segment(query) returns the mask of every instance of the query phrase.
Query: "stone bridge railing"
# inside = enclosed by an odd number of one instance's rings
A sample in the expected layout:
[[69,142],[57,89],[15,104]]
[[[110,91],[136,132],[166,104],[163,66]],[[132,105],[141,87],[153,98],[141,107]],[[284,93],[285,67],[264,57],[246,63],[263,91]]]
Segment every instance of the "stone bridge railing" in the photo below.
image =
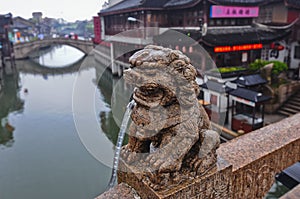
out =
[[92,41],[82,40],[77,40],[66,38],[51,38],[47,39],[39,40],[28,42],[14,44],[14,50],[15,58],[18,59],[23,59],[28,57],[29,53],[39,49],[39,48],[52,45],[54,44],[63,45],[68,45],[78,49],[79,50],[86,54],[88,54],[93,50],[94,46]]
[[[269,190],[274,182],[275,178],[275,174],[288,167],[300,160],[300,114],[293,116],[250,133],[246,134],[221,145],[217,152],[218,154],[218,168],[214,173],[190,180],[190,183],[180,185],[165,192],[155,192],[149,187],[145,186],[142,181],[138,179],[134,173],[127,173],[119,172],[119,180],[120,184],[114,188],[100,195],[97,199],[106,198],[137,198],[137,194],[142,198],[199,198],[203,199],[212,198],[225,198],[244,199],[263,198]],[[291,194],[292,195],[298,195],[299,191]],[[291,198],[288,194],[286,198]]]

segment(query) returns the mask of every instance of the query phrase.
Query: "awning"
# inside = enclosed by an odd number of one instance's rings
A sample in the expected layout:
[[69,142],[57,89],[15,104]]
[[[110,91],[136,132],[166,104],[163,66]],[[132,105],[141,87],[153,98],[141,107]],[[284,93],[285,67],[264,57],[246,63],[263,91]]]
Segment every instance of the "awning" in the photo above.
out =
[[224,84],[214,81],[208,80],[208,81],[204,83],[201,85],[199,86],[201,87],[205,89],[206,89],[217,92],[218,93],[227,93],[232,90],[232,89],[228,87]]
[[233,81],[232,82],[237,84],[241,86],[252,87],[250,86],[255,86],[259,85],[266,84],[268,81],[264,79],[258,74],[254,74],[252,75],[240,76],[240,77]]
[[251,27],[247,28],[229,29],[227,29],[215,28],[217,29],[208,29],[207,33],[202,39],[205,44],[209,46],[223,46],[232,45],[251,44],[255,44],[259,43],[266,44],[270,43],[274,41],[283,39],[291,33],[291,29],[285,30],[271,30],[259,28]]
[[229,92],[229,94],[238,98],[247,100],[248,101],[255,103],[260,103],[265,102],[271,99],[271,97],[263,95],[264,94],[260,93],[247,89],[238,87],[238,88],[233,90]]

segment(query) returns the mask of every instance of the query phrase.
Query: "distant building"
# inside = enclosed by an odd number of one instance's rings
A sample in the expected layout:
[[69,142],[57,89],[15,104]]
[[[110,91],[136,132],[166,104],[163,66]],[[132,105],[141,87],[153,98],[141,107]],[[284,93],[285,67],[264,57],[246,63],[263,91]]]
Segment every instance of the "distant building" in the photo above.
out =
[[34,22],[38,24],[42,22],[42,16],[43,16],[42,12],[34,12],[32,13],[32,17],[34,21]]
[[108,0],[107,7],[109,7],[113,6],[118,3],[122,1],[123,0]]
[[[101,23],[101,39],[109,41],[118,48],[124,44],[131,45],[146,45],[150,43],[164,44],[172,43],[176,46],[168,46],[181,50],[189,56],[193,57],[192,43],[187,46],[187,43],[181,42],[185,38],[179,38],[177,42],[168,34],[168,30],[175,30],[193,39],[206,49],[209,53],[218,67],[231,66],[246,66],[250,63],[259,58],[264,58],[269,59],[270,48],[276,47],[277,42],[288,40],[292,30],[293,22],[297,17],[299,13],[297,0],[253,0],[249,1],[241,0],[187,0],[183,1],[173,0],[125,0],[111,5],[100,11],[99,15]],[[143,27],[153,27],[152,32],[141,32],[126,38],[122,35],[118,37],[119,33]]]
[[10,63],[12,66],[14,63],[13,44],[12,39],[13,41],[13,35],[11,27],[13,25],[12,14],[10,13],[9,14],[1,15],[0,16],[0,37],[1,53],[1,57],[2,65],[5,65]]
[[30,21],[18,16],[13,18],[13,25],[12,27],[14,31],[15,35],[15,42],[19,42],[27,40],[29,40],[35,36],[36,32],[36,27],[34,23]]
[[299,18],[300,12],[300,5],[299,1],[295,0],[284,0],[279,1],[275,1],[271,3],[265,4],[260,7],[260,11],[259,16],[255,21],[256,24],[261,27],[266,29],[282,31],[289,31],[290,34],[286,37],[274,41],[269,45],[265,45],[263,49],[262,48],[261,58],[265,60],[276,60],[281,61],[287,63],[291,71],[297,72],[299,70],[300,60],[300,46],[298,42],[300,39],[300,22]]

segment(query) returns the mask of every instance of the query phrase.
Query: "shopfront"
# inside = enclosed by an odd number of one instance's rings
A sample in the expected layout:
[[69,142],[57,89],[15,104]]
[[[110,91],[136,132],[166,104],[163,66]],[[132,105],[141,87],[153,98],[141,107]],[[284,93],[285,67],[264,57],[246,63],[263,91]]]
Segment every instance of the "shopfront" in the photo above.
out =
[[268,96],[266,96],[261,93],[256,92],[248,89],[242,88],[238,88],[229,92],[232,102],[232,116],[231,127],[234,131],[247,133],[260,128],[264,126],[264,104],[271,98]]

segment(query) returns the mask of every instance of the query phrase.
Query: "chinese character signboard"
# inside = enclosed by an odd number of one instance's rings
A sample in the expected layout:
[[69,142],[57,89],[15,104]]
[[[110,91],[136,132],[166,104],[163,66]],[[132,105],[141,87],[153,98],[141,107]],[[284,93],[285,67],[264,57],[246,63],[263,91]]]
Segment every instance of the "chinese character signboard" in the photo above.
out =
[[211,5],[210,17],[213,18],[245,18],[258,17],[259,13],[259,7],[246,7],[228,6],[223,6],[213,5],[212,7]]
[[95,16],[94,18],[93,16],[94,24],[94,37],[95,35],[94,39],[94,42],[99,44],[101,41],[101,25],[100,18],[99,16]]
[[260,43],[256,43],[258,44],[247,44],[231,46],[218,46],[214,47],[214,52],[217,53],[229,52],[236,51],[244,51],[255,50],[262,49],[263,45]]

